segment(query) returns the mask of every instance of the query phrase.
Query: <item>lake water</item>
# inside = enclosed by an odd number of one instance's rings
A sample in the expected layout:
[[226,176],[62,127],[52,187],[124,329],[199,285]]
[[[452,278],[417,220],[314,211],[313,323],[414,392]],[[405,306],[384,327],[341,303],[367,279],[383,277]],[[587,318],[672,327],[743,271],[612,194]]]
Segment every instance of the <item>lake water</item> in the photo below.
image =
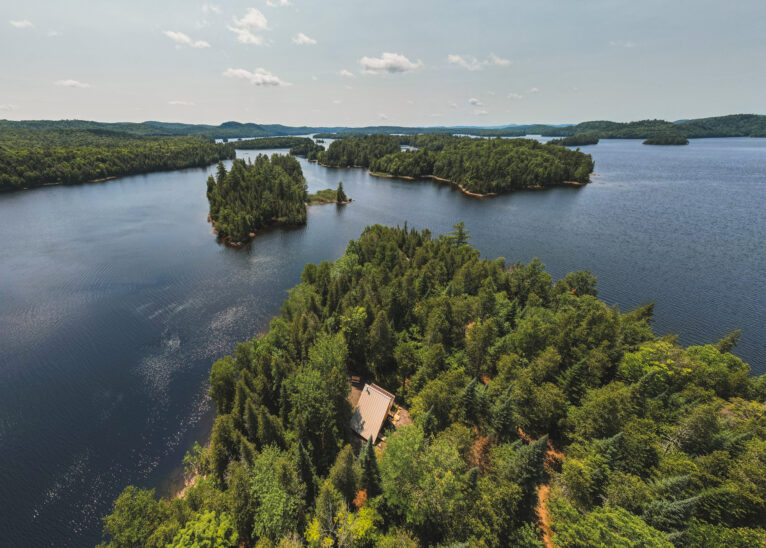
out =
[[360,169],[328,169],[301,161],[311,191],[336,186],[339,179],[355,202],[343,208],[330,205],[310,207],[307,227],[269,231],[241,250],[218,245],[206,220],[205,180],[212,167],[130,177],[99,184],[50,188],[0,195],[0,449],[0,546],[89,546],[99,541],[101,519],[125,484],[162,487],[194,439],[204,439],[212,413],[205,395],[209,366],[238,342],[265,330],[306,263],[337,258],[368,223],[408,224],[441,234],[463,219],[482,255],[526,262],[537,255],[557,279],[573,269],[589,269],[599,277],[599,297],[626,310],[651,301],[656,302],[656,333],[678,333],[683,344],[714,342],[732,329],[743,329],[737,352],[760,374],[766,371],[766,139],[706,139],[681,147],[648,147],[638,141],[608,140],[584,149],[595,157],[597,174],[589,186],[518,193],[486,200],[469,199],[448,185],[373,178]]

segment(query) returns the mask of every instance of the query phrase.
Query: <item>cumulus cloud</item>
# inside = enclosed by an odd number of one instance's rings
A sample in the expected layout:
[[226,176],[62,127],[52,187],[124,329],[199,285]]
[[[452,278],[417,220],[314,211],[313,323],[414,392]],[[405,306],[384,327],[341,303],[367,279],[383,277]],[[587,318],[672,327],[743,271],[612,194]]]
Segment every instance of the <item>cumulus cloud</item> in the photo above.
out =
[[269,30],[267,18],[257,8],[249,8],[245,15],[241,19],[234,18],[233,24],[227,27],[228,29],[236,34],[238,42],[248,44],[261,45],[264,41],[262,35],[254,34],[262,31]]
[[200,40],[195,41],[190,37],[184,33],[180,32],[166,30],[162,33],[169,38],[179,46],[189,46],[195,48],[206,48],[211,46],[208,42]]
[[343,69],[339,71],[339,75],[343,77],[350,78],[354,78],[354,74],[351,72],[345,69]]
[[482,69],[482,63],[477,59],[475,57],[465,56],[454,54],[450,54],[447,58],[449,64],[453,64],[461,67],[466,69],[470,71],[474,71]]
[[468,100],[468,104],[479,107],[484,105],[483,104],[478,98],[473,97]]
[[54,82],[54,85],[61,87],[78,88],[84,89],[85,88],[90,88],[92,85],[85,83],[72,79],[66,79],[64,80],[59,80]]
[[169,105],[180,106],[193,106],[196,104],[193,102],[182,100],[171,100],[167,102]]
[[364,74],[370,74],[403,73],[415,70],[423,66],[423,64],[420,60],[413,62],[404,55],[396,53],[385,52],[378,58],[364,56],[360,60]]
[[455,65],[470,71],[476,71],[480,70],[486,66],[492,65],[499,66],[509,66],[512,61],[500,57],[491,52],[489,57],[482,61],[473,56],[454,54],[450,54],[446,57],[449,64]]
[[19,106],[12,104],[0,104],[0,111],[14,111],[18,110]]
[[523,99],[523,95],[513,92],[511,92],[506,96],[510,99],[516,100],[520,100]]
[[18,28],[31,28],[34,26],[32,22],[28,20],[24,19],[25,20],[10,20],[10,23],[13,27]]
[[529,93],[533,93],[531,94],[538,93],[540,91],[539,88],[535,87],[532,87],[529,91]]
[[227,77],[248,80],[251,84],[258,86],[287,86],[292,84],[285,82],[278,77],[267,70],[259,67],[253,72],[239,68],[238,69],[232,68],[228,69],[222,74]]
[[498,56],[491,52],[486,63],[499,66],[510,66],[511,62],[509,59],[502,58]]
[[222,11],[219,5],[215,4],[204,3],[202,7],[202,12],[205,14],[214,14],[218,15],[222,13]]
[[290,4],[289,0],[267,0],[266,3],[269,7],[281,7],[290,5]]
[[296,36],[292,38],[292,42],[297,45],[314,45],[318,42],[315,39],[311,38],[305,34],[300,31]]

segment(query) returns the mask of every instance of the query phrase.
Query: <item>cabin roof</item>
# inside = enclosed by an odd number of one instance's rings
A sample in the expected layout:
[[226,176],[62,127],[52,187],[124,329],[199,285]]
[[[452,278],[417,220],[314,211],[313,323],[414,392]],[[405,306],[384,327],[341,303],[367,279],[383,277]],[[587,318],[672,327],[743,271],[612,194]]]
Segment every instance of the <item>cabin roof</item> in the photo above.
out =
[[394,395],[374,384],[365,384],[358,403],[351,420],[351,428],[365,440],[371,438],[375,442],[394,401]]

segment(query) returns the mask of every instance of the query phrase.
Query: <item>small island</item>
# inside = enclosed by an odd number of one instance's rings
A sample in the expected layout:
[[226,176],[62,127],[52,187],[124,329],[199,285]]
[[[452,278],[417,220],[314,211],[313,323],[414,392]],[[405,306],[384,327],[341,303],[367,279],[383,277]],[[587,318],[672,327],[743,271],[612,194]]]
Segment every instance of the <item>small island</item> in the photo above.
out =
[[[561,146],[545,144],[529,139],[479,139],[446,135],[415,135],[411,136],[372,135],[361,137],[345,138],[331,143],[327,151],[319,152],[317,156],[319,163],[327,167],[368,167],[370,175],[413,180],[427,178],[456,185],[464,194],[475,197],[485,197],[525,189],[541,189],[565,184],[586,185],[595,165],[590,155]],[[409,145],[413,150],[401,150],[402,145]]]
[[328,189],[321,190],[313,194],[308,194],[308,205],[317,205],[333,203],[340,205],[345,205],[353,201],[344,193],[342,182],[339,182],[338,188],[336,190]]
[[689,140],[684,136],[676,134],[667,134],[647,138],[642,144],[647,145],[676,146],[689,145]]
[[301,225],[306,223],[307,216],[306,205],[308,197],[306,183],[298,160],[291,156],[274,154],[270,157],[260,154],[253,163],[237,158],[228,173],[222,163],[218,164],[216,176],[209,176],[207,183],[207,195],[210,207],[209,217],[219,238],[229,245],[239,247],[254,237],[257,230],[274,224]]
[[547,142],[549,145],[572,146],[578,147],[581,146],[595,145],[599,143],[599,137],[595,134],[579,134],[558,139],[554,139]]

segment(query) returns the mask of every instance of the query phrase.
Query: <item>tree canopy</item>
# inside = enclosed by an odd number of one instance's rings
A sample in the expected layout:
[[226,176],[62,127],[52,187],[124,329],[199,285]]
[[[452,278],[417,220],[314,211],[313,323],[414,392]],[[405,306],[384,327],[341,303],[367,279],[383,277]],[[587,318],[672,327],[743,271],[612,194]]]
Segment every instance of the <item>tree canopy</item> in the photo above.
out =
[[[468,242],[469,231],[460,224],[450,236],[406,228],[368,227],[337,261],[307,265],[266,334],[240,344],[232,355],[216,362],[211,373],[211,394],[218,410],[209,448],[196,450],[192,460],[200,476],[182,498],[157,500],[152,492],[129,486],[115,503],[113,514],[105,518],[105,546],[166,546],[178,538],[209,538],[212,532],[246,546],[541,546],[544,540],[558,546],[760,546],[766,539],[766,377],[751,378],[748,365],[730,353],[737,336],[726,337],[719,344],[679,347],[673,337],[656,338],[651,329],[651,304],[626,313],[597,299],[595,278],[587,272],[573,273],[555,282],[537,259],[527,264],[484,259]],[[349,378],[351,372],[394,392],[398,404],[408,408],[415,424],[385,431],[385,442],[376,448],[350,431]]]
[[240,159],[235,160],[228,172],[220,162],[216,175],[208,177],[207,186],[207,195],[210,206],[210,216],[220,237],[228,239],[233,242],[239,242],[247,240],[250,234],[262,227],[278,222],[289,224],[304,224],[306,220],[306,201],[308,197],[305,180],[299,162],[291,156],[274,154],[270,157],[260,154],[253,163]]

